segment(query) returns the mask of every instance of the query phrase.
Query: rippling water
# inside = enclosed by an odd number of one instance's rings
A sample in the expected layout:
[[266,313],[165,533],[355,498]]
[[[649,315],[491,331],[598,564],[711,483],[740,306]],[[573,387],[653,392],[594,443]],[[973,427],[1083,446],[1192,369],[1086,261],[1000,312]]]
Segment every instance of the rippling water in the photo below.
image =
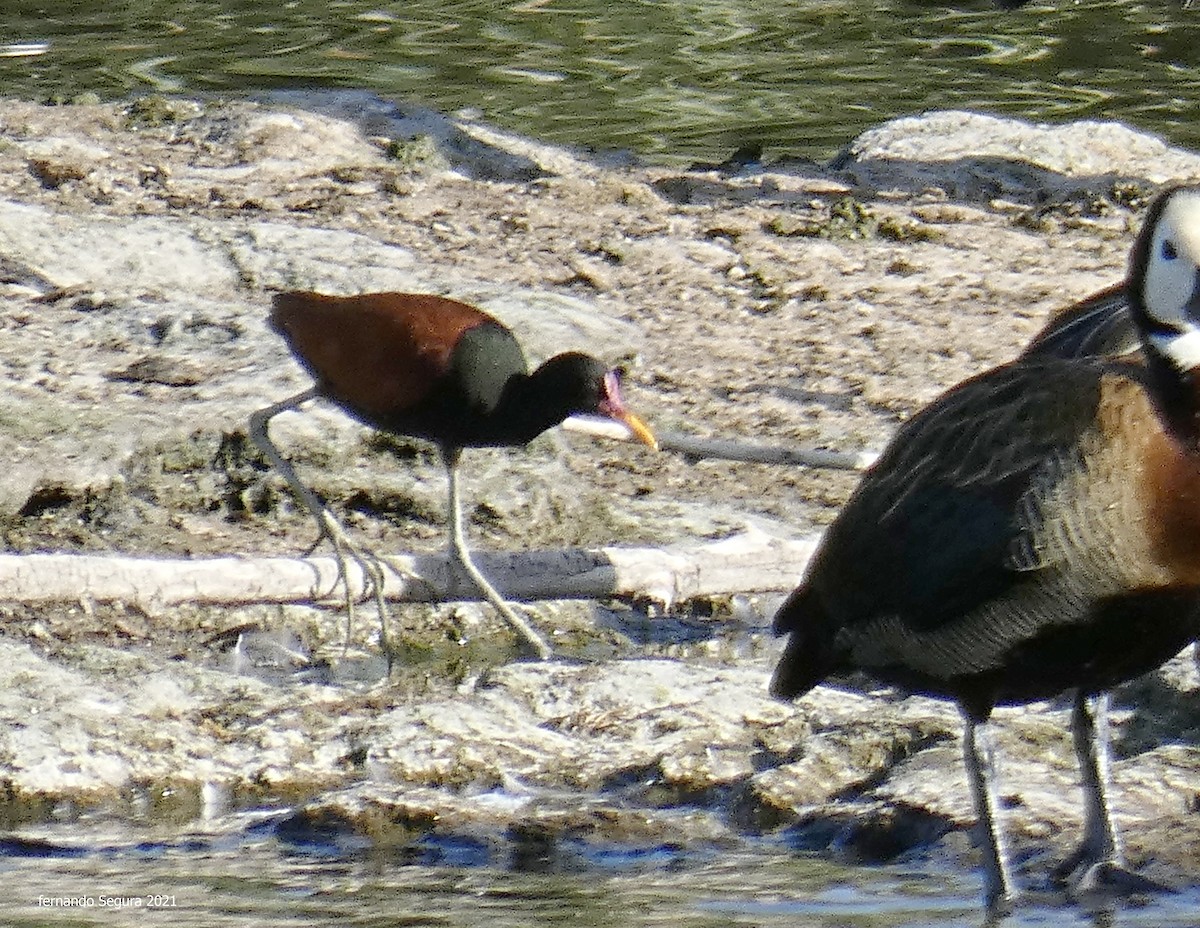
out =
[[[482,844],[443,848],[447,863],[407,862],[404,852],[381,850],[348,855],[283,844],[253,830],[223,839],[159,842],[94,841],[90,851],[41,857],[0,857],[0,922],[11,927],[65,924],[120,928],[170,924],[176,928],[244,928],[248,926],[437,926],[443,928],[802,928],[952,928],[984,924],[976,874],[952,874],[923,862],[848,868],[808,856],[744,850],[688,856],[669,849],[650,853],[605,852],[580,861],[582,867],[545,871],[492,865]],[[1003,922],[1004,928],[1179,928],[1195,926],[1200,894],[1192,891],[1111,912],[1086,913],[1078,908],[1032,901]]]
[[769,153],[826,159],[859,131],[888,117],[933,108],[968,107],[1052,120],[1113,117],[1200,149],[1200,123],[1192,118],[1200,53],[1200,12],[1177,0],[1150,2],[1058,2],[1005,13],[986,0],[948,5],[887,0],[535,0],[504,4],[479,0],[391,2],[304,0],[269,5],[252,0],[75,2],[70,4],[8,0],[0,11],[0,34],[12,57],[0,58],[0,77],[8,94],[64,99],[92,90],[107,98],[152,90],[225,93],[279,87],[365,87],[451,111],[467,107],[514,131],[563,143],[717,161],[744,144],[763,144]]

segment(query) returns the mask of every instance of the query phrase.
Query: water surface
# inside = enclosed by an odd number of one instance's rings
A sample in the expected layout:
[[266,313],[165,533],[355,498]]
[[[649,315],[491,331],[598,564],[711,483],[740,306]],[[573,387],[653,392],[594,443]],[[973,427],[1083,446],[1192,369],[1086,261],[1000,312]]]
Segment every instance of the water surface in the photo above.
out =
[[0,12],[0,39],[11,57],[0,58],[0,78],[8,94],[65,100],[87,91],[109,98],[147,91],[238,93],[280,87],[358,87],[427,104],[442,111],[469,109],[510,130],[553,141],[660,157],[719,160],[743,145],[763,145],[770,154],[828,158],[859,131],[889,117],[935,108],[964,107],[1054,121],[1088,118],[1118,119],[1200,149],[1200,122],[1193,118],[1200,53],[1200,10],[1175,0],[1056,3],[1003,13],[988,0],[950,4],[893,0],[542,0],[502,3],[473,0],[415,0],[403,3],[362,0],[297,0],[279,5],[240,0],[46,3],[10,0]]
[[[482,842],[427,846],[425,855],[378,850],[350,854],[283,843],[253,828],[222,840],[128,843],[98,840],[90,850],[39,857],[0,856],[0,921],[9,926],[60,924],[114,928],[167,924],[180,928],[243,928],[256,925],[439,926],[443,928],[651,928],[786,928],[943,928],[984,924],[975,874],[948,873],[927,861],[871,867],[847,867],[805,855],[766,848],[684,855],[671,850],[597,853],[576,868],[542,871],[535,867],[496,866]],[[1113,911],[1089,914],[1057,903],[1032,902],[1003,923],[1006,928],[1165,927],[1194,925],[1200,894],[1195,891]],[[78,846],[77,828],[69,839]]]

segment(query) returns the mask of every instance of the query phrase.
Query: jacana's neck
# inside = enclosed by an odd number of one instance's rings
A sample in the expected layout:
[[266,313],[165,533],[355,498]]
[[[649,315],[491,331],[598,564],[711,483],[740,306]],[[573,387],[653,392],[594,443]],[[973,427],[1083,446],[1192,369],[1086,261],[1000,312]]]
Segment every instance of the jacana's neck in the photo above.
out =
[[557,425],[584,405],[577,373],[561,360],[564,356],[555,356],[530,373],[513,376],[507,383],[499,402],[490,416],[504,434],[496,436],[507,444],[527,443],[547,429]]

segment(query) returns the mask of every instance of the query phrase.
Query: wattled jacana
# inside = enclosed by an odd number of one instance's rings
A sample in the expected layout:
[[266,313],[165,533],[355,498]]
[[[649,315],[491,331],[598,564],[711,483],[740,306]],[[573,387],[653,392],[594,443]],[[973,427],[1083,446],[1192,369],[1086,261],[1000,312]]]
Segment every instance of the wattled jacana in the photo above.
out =
[[270,322],[315,381],[315,386],[251,416],[251,437],[314,515],[322,533],[333,541],[345,583],[341,549],[348,549],[371,576],[378,599],[383,575],[347,540],[319,500],[298,478],[270,441],[267,429],[269,418],[315,397],[327,398],[356,419],[382,431],[429,440],[437,446],[448,473],[448,518],[450,553],[495,608],[542,660],[553,654],[543,638],[509,606],[474,565],[464,539],[458,477],[460,459],[464,447],[521,446],[574,413],[597,414],[623,423],[638,440],[653,448],[657,447],[652,431],[622,403],[618,373],[591,356],[575,352],[557,354],[530,373],[523,352],[510,330],[490,315],[466,303],[430,294],[380,293],[344,297],[292,291],[275,295]]
[[1060,344],[1061,354],[1035,352],[959,384],[905,423],[830,526],[800,586],[777,611],[774,629],[789,638],[770,685],[774,695],[798,698],[831,674],[862,669],[892,686],[957,701],[964,718],[964,757],[983,840],[986,900],[993,911],[1006,909],[1015,895],[998,814],[985,726],[995,706],[1028,703],[1074,689],[1073,736],[1085,793],[1084,840],[1055,874],[1081,888],[1145,889],[1152,885],[1127,870],[1107,800],[1108,748],[1104,716],[1107,690],[1162,664],[1197,636],[1200,601],[1200,187],[1171,188],[1152,204],[1132,252],[1124,298],[1142,350],[1134,358],[1082,351],[1073,336]]

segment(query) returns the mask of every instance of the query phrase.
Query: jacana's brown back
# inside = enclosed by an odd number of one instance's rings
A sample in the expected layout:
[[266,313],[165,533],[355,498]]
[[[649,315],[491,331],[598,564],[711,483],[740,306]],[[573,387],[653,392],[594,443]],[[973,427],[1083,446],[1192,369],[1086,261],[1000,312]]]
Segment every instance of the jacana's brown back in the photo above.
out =
[[288,292],[275,294],[270,323],[284,337],[296,358],[309,370],[327,397],[349,408],[367,421],[386,420],[420,403],[446,371],[453,348],[464,332],[493,319],[477,308],[452,299],[429,294],[381,293],[341,297],[308,292]]

